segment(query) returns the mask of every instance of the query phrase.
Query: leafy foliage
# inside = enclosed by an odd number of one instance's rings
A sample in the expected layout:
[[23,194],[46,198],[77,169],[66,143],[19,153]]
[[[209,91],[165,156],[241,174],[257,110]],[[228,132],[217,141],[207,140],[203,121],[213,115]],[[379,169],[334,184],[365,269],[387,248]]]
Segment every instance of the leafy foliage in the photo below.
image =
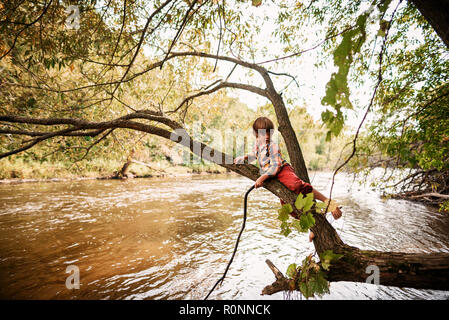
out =
[[289,223],[290,214],[294,211],[290,204],[284,204],[278,211],[278,218],[281,222],[281,232],[284,236],[288,236],[291,232],[292,228],[297,230],[299,232],[306,232],[315,225],[315,220],[311,211],[314,207],[315,203],[313,199],[313,193],[309,193],[306,195],[299,194],[295,202],[295,208],[301,213],[299,219],[295,219]]
[[317,296],[321,296],[324,294],[329,292],[329,283],[326,278],[326,271],[328,271],[332,262],[335,262],[343,256],[342,254],[336,254],[331,250],[327,250],[320,255],[320,262],[318,263],[314,260],[312,255],[307,256],[302,262],[303,263],[299,266],[294,263],[289,265],[286,272],[286,276],[291,280],[293,280],[294,289],[297,287],[306,299]]
[[[298,20],[297,27],[283,28],[280,32],[287,40],[309,24],[322,26],[322,37],[329,39],[323,46],[317,65],[323,65],[331,58],[336,69],[326,87],[321,103],[328,107],[320,116],[328,129],[326,140],[337,135],[344,128],[347,113],[364,111],[373,92],[363,89],[368,85],[377,83],[380,70],[382,79],[369,114],[357,143],[357,151],[350,164],[353,171],[368,174],[373,167],[385,167],[385,173],[375,184],[383,190],[406,197],[433,192],[449,195],[449,134],[448,129],[449,110],[449,62],[448,49],[425,18],[410,1],[352,1],[333,0],[329,1],[312,1],[307,8],[285,10],[279,14],[279,20],[288,24]],[[430,203],[440,204],[444,208],[444,198],[428,197]],[[385,46],[382,66],[379,59],[383,42]],[[295,44],[290,41],[285,42],[286,48],[293,49]],[[385,189],[393,184],[395,189]],[[352,93],[358,91],[357,97]]]
[[[351,164],[353,171],[368,174],[372,167],[384,167],[384,174],[374,182],[372,186],[379,187],[393,196],[413,196],[432,192],[433,193],[449,194],[449,60],[447,49],[421,14],[408,1],[407,4],[399,9],[393,22],[387,44],[388,62],[382,66],[383,79],[373,109],[372,120],[365,134],[358,142],[358,151]],[[427,202],[443,205],[445,199],[435,197]]]

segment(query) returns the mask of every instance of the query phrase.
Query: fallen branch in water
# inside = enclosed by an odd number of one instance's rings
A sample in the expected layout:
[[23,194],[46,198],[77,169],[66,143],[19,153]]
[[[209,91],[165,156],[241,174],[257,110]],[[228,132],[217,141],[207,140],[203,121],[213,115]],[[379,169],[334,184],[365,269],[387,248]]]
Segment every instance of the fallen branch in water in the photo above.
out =
[[[289,279],[286,278],[283,274],[271,261],[267,259],[266,262],[269,268],[270,268],[274,275],[276,279],[271,285],[267,285],[262,291],[261,295],[271,295],[278,292],[283,291],[289,290],[292,286]],[[294,283],[293,286],[294,288]]]

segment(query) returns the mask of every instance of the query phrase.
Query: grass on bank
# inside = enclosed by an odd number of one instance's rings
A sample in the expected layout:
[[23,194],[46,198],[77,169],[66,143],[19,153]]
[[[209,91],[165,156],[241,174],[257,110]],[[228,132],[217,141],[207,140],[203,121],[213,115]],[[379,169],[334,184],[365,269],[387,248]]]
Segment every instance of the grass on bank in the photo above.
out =
[[[0,162],[0,179],[39,179],[62,178],[93,177],[99,177],[108,176],[121,169],[124,163],[122,161],[111,159],[97,159],[75,163],[68,161],[51,162],[47,161],[42,162],[35,160],[25,160],[21,158],[3,159]],[[185,165],[174,165],[168,161],[148,162],[149,167],[141,164],[132,163],[128,171],[135,176],[152,176],[179,175],[193,173],[225,173],[225,169],[215,164],[208,164],[204,163]]]

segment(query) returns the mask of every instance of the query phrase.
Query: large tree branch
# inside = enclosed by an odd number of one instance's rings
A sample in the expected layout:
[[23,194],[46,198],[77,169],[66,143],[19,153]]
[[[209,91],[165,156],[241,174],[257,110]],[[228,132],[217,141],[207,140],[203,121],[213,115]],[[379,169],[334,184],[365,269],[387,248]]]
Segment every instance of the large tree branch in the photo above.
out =
[[[135,113],[129,114],[110,121],[96,122],[88,121],[83,119],[63,118],[34,118],[12,115],[4,116],[0,116],[0,121],[7,122],[48,126],[65,125],[69,125],[72,127],[61,130],[52,132],[39,132],[38,142],[48,139],[55,136],[62,136],[76,132],[76,135],[90,135],[94,132],[101,132],[108,129],[119,128],[131,129],[155,135],[175,142],[183,145],[188,148],[191,152],[204,159],[215,163],[255,181],[260,176],[258,167],[251,165],[244,165],[234,164],[232,156],[225,154],[191,138],[181,125],[176,122],[153,111],[142,110]],[[296,199],[297,195],[288,189],[276,179],[272,179],[267,181],[264,186],[278,197],[289,203],[293,204]],[[130,120],[142,119],[149,120],[168,125],[173,131],[139,122],[132,121]],[[10,133],[25,134],[25,130],[18,132],[3,130],[3,133]],[[36,132],[31,132],[30,136],[37,136]],[[0,154],[0,158],[5,157]]]
[[182,107],[196,98],[201,96],[208,95],[221,89],[226,88],[231,88],[245,90],[262,96],[268,98],[268,94],[267,94],[266,90],[260,88],[252,85],[238,83],[228,82],[219,82],[218,80],[219,84],[207,90],[204,90],[197,93],[189,96],[184,99],[176,108],[166,113],[175,113],[179,111]]

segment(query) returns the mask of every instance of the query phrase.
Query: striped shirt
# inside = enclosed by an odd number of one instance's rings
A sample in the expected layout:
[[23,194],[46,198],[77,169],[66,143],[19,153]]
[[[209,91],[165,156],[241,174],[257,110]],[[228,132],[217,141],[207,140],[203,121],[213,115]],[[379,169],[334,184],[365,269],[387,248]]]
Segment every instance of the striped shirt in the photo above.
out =
[[269,176],[275,176],[279,172],[283,165],[287,163],[282,157],[280,149],[278,144],[273,142],[267,143],[257,144],[257,139],[254,144],[252,152],[248,154],[248,162],[252,162],[257,159],[260,167],[260,173],[261,175],[265,174]]

